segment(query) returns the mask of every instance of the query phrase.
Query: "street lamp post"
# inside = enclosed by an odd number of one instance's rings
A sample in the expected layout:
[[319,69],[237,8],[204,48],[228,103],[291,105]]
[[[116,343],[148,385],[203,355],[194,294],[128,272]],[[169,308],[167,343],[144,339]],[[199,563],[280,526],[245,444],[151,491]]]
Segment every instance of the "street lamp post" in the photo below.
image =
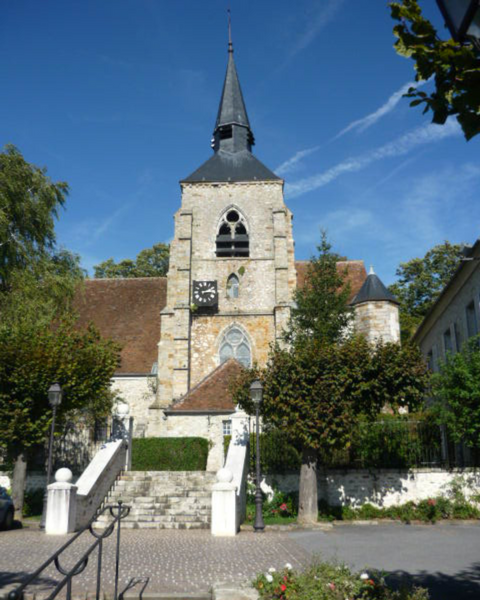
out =
[[62,387],[57,383],[51,385],[48,392],[49,403],[52,408],[52,420],[50,434],[48,454],[47,473],[47,477],[44,496],[42,516],[40,527],[45,528],[48,495],[48,486],[51,481],[52,461],[52,457],[54,434],[56,413],[57,407],[61,404],[62,396]]
[[250,389],[251,397],[255,405],[256,411],[256,487],[255,500],[256,510],[255,515],[254,530],[256,533],[264,531],[265,527],[262,512],[262,495],[260,485],[261,480],[260,457],[259,415],[259,411],[263,395],[263,387],[261,381],[257,379],[252,382]]
[[477,49],[480,48],[480,0],[436,0],[447,26],[454,40],[461,43],[469,40],[475,45]]

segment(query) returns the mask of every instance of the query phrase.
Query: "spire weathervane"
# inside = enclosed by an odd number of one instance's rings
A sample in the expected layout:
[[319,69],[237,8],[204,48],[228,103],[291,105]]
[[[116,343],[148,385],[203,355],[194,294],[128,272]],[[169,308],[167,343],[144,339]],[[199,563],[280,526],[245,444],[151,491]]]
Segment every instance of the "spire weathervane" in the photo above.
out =
[[228,47],[228,51],[231,53],[233,53],[233,46],[231,34],[231,12],[230,8],[227,9],[228,17],[228,32],[229,38]]

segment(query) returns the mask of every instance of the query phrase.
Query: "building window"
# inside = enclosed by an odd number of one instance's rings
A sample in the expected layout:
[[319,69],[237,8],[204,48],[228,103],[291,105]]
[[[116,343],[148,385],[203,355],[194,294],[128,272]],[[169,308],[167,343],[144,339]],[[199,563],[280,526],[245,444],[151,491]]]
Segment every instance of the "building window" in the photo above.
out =
[[231,431],[232,421],[230,420],[224,420],[222,421],[223,431],[223,435],[226,436],[231,436]]
[[231,327],[224,335],[220,344],[219,358],[221,364],[232,358],[236,359],[240,363],[247,368],[251,366],[251,352],[248,340],[244,332],[239,327]]
[[237,210],[231,209],[225,214],[220,223],[218,229],[218,233],[216,239],[216,257],[249,257],[249,238],[245,219]]
[[475,312],[475,306],[473,300],[466,308],[467,333],[469,338],[478,335],[478,327],[477,320]]
[[451,329],[450,327],[443,333],[444,346],[445,356],[449,353],[453,353],[453,345],[452,338]]
[[234,274],[231,274],[228,279],[227,282],[227,296],[230,298],[238,298],[239,294],[239,281],[238,277]]

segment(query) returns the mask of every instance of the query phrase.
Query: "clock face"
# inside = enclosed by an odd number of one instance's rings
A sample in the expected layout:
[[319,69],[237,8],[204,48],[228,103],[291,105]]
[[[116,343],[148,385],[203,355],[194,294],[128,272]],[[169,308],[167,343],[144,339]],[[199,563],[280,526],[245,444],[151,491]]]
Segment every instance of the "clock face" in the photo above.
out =
[[217,282],[215,281],[193,281],[193,301],[196,305],[201,306],[214,306],[218,303]]

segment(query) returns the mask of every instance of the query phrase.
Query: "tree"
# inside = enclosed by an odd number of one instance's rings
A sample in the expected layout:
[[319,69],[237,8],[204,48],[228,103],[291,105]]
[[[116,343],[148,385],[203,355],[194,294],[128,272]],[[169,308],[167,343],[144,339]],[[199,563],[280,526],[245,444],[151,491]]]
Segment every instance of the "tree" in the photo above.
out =
[[434,406],[439,423],[445,424],[453,440],[458,443],[463,442],[469,447],[480,449],[480,338],[476,337],[468,340],[463,346],[460,352],[448,356],[446,361],[440,365],[440,370],[432,376],[432,390],[436,402]]
[[0,428],[2,432],[0,446],[14,462],[13,495],[17,514],[22,510],[28,454],[37,446],[44,443],[49,430],[52,412],[48,402],[48,389],[52,383],[59,382],[64,390],[64,398],[59,413],[59,425],[81,409],[92,419],[110,411],[112,400],[110,381],[119,360],[119,349],[113,341],[102,339],[97,330],[91,327],[86,331],[78,330],[72,307],[73,297],[80,289],[84,275],[77,256],[63,249],[58,251],[55,244],[54,218],[58,216],[58,208],[64,204],[68,188],[66,182],[52,183],[46,175],[46,170],[27,163],[17,149],[9,145],[0,156]]
[[157,243],[151,248],[142,250],[137,256],[135,261],[130,259],[125,259],[116,264],[112,258],[94,266],[94,278],[125,278],[148,277],[165,277],[168,271],[169,259],[169,244]]
[[55,245],[54,218],[58,217],[58,208],[64,205],[69,186],[64,182],[53,183],[47,176],[45,168],[41,169],[25,161],[20,152],[13,145],[7,145],[4,152],[0,153],[0,290],[8,287],[11,273],[18,268],[28,268],[37,261],[49,255]]
[[74,319],[66,316],[53,327],[48,322],[34,327],[28,325],[28,320],[21,321],[14,327],[0,326],[0,426],[2,433],[0,443],[14,463],[13,482],[13,496],[16,513],[21,515],[29,450],[45,442],[50,428],[52,412],[48,402],[48,389],[52,383],[57,382],[63,387],[64,397],[58,413],[59,426],[80,410],[91,419],[109,414],[113,397],[110,388],[110,381],[117,366],[119,349],[113,341],[102,339],[98,331],[91,325],[85,332],[76,328]]
[[355,437],[359,419],[373,421],[386,405],[396,411],[401,407],[415,409],[422,401],[427,379],[427,371],[418,349],[412,346],[401,347],[397,344],[379,344],[373,349],[363,337],[353,336],[339,343],[329,344],[316,342],[288,349],[274,347],[265,370],[253,369],[242,373],[234,391],[234,400],[248,412],[253,413],[253,408],[249,394],[249,385],[254,378],[260,377],[263,383],[264,391],[261,413],[264,420],[284,432],[291,440],[302,447],[302,463],[300,477],[299,522],[313,522],[317,520],[317,462],[319,454],[327,459],[334,451],[348,448]]
[[396,272],[398,278],[397,282],[389,286],[389,290],[394,294],[400,303],[400,321],[402,337],[402,341],[406,341],[411,338],[416,329],[434,302],[450,279],[460,263],[462,245],[446,242],[436,246],[427,252],[423,258],[414,258],[407,262],[401,263]]
[[337,268],[337,262],[341,259],[338,255],[331,252],[331,246],[328,242],[326,234],[323,230],[320,243],[317,247],[318,255],[311,258],[307,270],[304,288],[297,288],[294,295],[294,305],[291,312],[291,318],[285,337],[288,342],[300,345],[314,340],[320,343],[333,343],[338,341],[347,331],[354,314],[348,304],[350,287],[346,280],[347,271],[339,272]]
[[402,348],[395,344],[380,344],[373,349],[364,338],[352,335],[351,322],[353,315],[348,303],[349,288],[346,282],[346,272],[337,270],[338,255],[332,253],[326,236],[323,232],[317,256],[312,260],[304,287],[296,291],[295,298],[296,303],[286,334],[287,347],[274,346],[265,369],[251,369],[242,375],[233,391],[235,401],[248,412],[253,412],[249,394],[249,383],[258,376],[264,384],[263,420],[284,431],[302,450],[302,463],[300,477],[299,520],[305,522],[317,521],[317,463],[319,454],[326,457],[335,450],[349,448],[359,418],[373,420],[386,404],[395,409],[401,406],[415,407],[423,396],[426,374],[426,368],[418,350],[412,347]]
[[406,96],[412,99],[411,106],[424,105],[424,113],[432,111],[432,123],[444,124],[449,116],[456,116],[467,140],[480,133],[480,55],[473,45],[462,45],[451,39],[445,41],[440,39],[434,26],[423,16],[417,0],[402,0],[390,3],[392,18],[400,22],[393,30],[397,40],[394,46],[399,55],[415,60],[416,82],[425,81],[433,77],[435,84],[435,91],[429,94],[414,87],[410,88]]

